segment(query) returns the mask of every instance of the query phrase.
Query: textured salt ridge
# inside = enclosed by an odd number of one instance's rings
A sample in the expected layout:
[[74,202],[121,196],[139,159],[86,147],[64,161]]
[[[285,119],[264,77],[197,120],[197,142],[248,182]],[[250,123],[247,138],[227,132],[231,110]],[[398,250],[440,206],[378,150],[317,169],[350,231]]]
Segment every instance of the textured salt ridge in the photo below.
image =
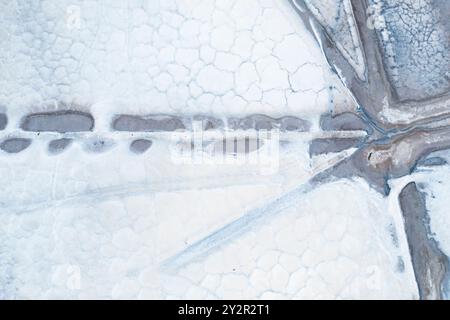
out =
[[424,195],[419,191],[415,182],[411,182],[402,189],[399,195],[399,200],[404,219],[406,233],[413,265],[415,275],[419,290],[420,298],[426,300],[443,299],[442,287],[445,276],[448,269],[448,262],[447,258],[439,249],[435,240],[430,238],[429,223],[429,218],[427,212]]
[[[322,25],[306,7],[299,9],[295,5],[297,13],[306,25],[310,32],[314,34],[328,61],[331,68],[339,77],[352,94],[363,112],[377,128],[383,131],[396,130],[400,128],[409,126],[412,122],[426,122],[439,116],[448,114],[448,90],[438,97],[429,90],[423,90],[423,85],[408,98],[408,94],[403,95],[409,99],[400,99],[395,92],[395,81],[387,74],[392,70],[387,70],[390,66],[385,64],[385,58],[395,60],[394,53],[388,54],[390,49],[385,47],[379,40],[378,33],[386,33],[388,29],[382,27],[385,12],[383,10],[377,11],[377,6],[368,5],[374,2],[382,4],[379,9],[383,9],[384,3],[377,0],[372,0],[368,3],[357,1],[352,3],[353,11],[359,31],[359,36],[365,56],[367,81],[361,81],[333,42],[322,28],[330,27],[322,23]],[[439,79],[434,75],[445,73],[447,62],[440,64],[435,62],[446,55],[442,53],[438,59],[433,60],[431,52],[435,52],[437,46],[431,45],[429,50],[417,50],[417,40],[419,45],[428,48],[429,42],[437,42],[434,37],[423,37],[420,43],[421,34],[431,31],[428,25],[419,32],[415,32],[402,39],[402,51],[399,56],[404,60],[399,63],[393,62],[397,66],[407,66],[412,76],[410,77],[404,71],[401,76],[408,81],[415,83],[424,81],[426,87],[431,83],[428,78]],[[410,8],[406,11],[409,15],[405,21],[397,21],[398,24],[408,23],[417,19],[417,25],[424,23],[430,24],[430,21],[419,21],[423,15],[428,16],[421,7],[419,15]],[[408,51],[420,52],[418,56],[426,56],[422,61],[416,63],[424,69],[431,68],[432,72],[422,71],[418,68],[410,68],[411,64],[418,58],[409,56]],[[398,12],[393,14],[401,13],[401,7],[409,2],[414,5],[415,1],[403,0],[398,2]],[[426,0],[426,6],[436,7],[449,6],[437,1],[432,4]],[[414,95],[424,94],[431,99],[418,101],[414,99]],[[442,22],[446,19],[441,19],[437,24],[445,24],[445,35],[448,35],[448,23]],[[409,48],[409,41],[403,41],[408,37],[412,37],[416,42],[410,45],[415,48]],[[393,32],[388,36],[389,41],[402,34]],[[446,15],[447,11],[437,9]],[[442,82],[447,82],[444,78],[440,77]],[[432,59],[431,64],[425,61]],[[398,72],[398,68],[392,72]]]
[[450,46],[449,35],[450,31],[449,14],[450,16],[448,1],[425,0],[421,1],[411,0],[370,0],[369,3],[374,7],[378,6],[380,10],[375,10],[374,17],[378,20],[375,26],[379,40],[386,71],[392,84],[396,95],[401,100],[408,100],[413,99],[417,100],[426,99],[446,93],[450,88],[450,78],[448,72],[450,65],[450,56],[449,52]]
[[[324,27],[330,37],[336,45],[341,53],[353,68],[360,79],[364,79],[365,70],[365,66],[363,54],[359,40],[354,18],[351,13],[351,4],[349,0],[330,1],[316,0],[303,0],[306,6]],[[293,1],[298,5],[299,1]]]

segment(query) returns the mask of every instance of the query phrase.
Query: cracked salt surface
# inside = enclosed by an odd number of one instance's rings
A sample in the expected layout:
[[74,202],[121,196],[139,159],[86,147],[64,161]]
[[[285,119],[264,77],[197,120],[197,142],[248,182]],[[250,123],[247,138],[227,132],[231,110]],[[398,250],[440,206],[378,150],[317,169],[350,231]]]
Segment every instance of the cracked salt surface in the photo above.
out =
[[103,1],[91,3],[69,3],[80,7],[80,29],[68,28],[65,21],[67,4],[60,2],[43,1],[38,3],[12,2],[3,5],[2,15],[8,23],[5,27],[10,34],[7,40],[8,50],[2,53],[2,77],[0,89],[0,103],[9,106],[9,112],[23,110],[38,111],[59,101],[75,101],[80,104],[93,104],[92,111],[103,116],[128,110],[143,114],[151,108],[153,114],[158,112],[240,114],[258,113],[264,110],[276,116],[299,112],[306,116],[316,114],[326,106],[330,73],[310,35],[304,31],[298,32],[298,21],[289,20],[280,8],[287,5],[272,1],[263,4],[254,0],[245,2],[231,1],[225,3],[210,1],[150,1],[145,4],[128,5],[117,3],[110,7]]
[[[286,1],[266,0],[231,1],[153,0],[141,3],[62,1],[11,1],[0,4],[5,37],[0,52],[0,105],[5,106],[8,126],[2,132],[2,146],[17,133],[34,140],[22,152],[0,155],[0,209],[0,298],[417,298],[418,294],[407,246],[402,229],[400,208],[389,198],[383,198],[360,179],[334,181],[311,190],[309,182],[314,175],[350,155],[351,150],[309,158],[308,149],[311,140],[330,137],[352,138],[364,136],[365,131],[320,131],[320,116],[331,107],[334,111],[353,110],[355,105],[328,66],[318,46]],[[261,172],[261,168],[254,164],[174,163],[172,137],[131,132],[114,131],[110,124],[121,114],[140,116],[162,114],[182,116],[203,115],[218,119],[264,114],[292,131],[281,136],[278,170]],[[95,127],[78,118],[75,129],[93,130],[75,135],[53,125],[51,132],[21,132],[20,127],[27,115],[60,112],[68,106],[76,106],[77,115],[89,112],[95,120]],[[229,234],[230,241],[220,243],[213,235],[230,226],[245,227],[243,231]],[[272,211],[269,202],[287,199],[288,207]],[[192,250],[198,242],[211,249],[205,252]],[[260,219],[247,222],[248,212],[254,212]],[[137,121],[147,132],[149,121]],[[43,131],[39,121],[34,123],[33,130]],[[201,122],[208,128],[221,124]],[[163,121],[163,128],[175,128]]]
[[[233,175],[227,168],[218,175],[216,166],[203,171],[203,177],[216,177],[217,185],[203,181],[195,168],[173,166],[159,156],[165,150],[157,150],[152,156],[149,152],[144,162],[123,155],[117,162],[117,156],[109,153],[94,159],[87,155],[73,159],[78,154],[74,145],[63,157],[47,162],[53,176],[53,185],[41,185],[38,194],[49,197],[42,206],[29,204],[29,208],[20,208],[17,215],[12,208],[3,208],[1,231],[3,247],[8,249],[4,254],[15,263],[6,265],[16,290],[5,291],[10,297],[129,298],[293,298],[365,298],[412,298],[415,294],[415,286],[410,274],[407,251],[392,242],[390,235],[395,210],[387,210],[381,196],[373,191],[362,181],[346,181],[328,184],[297,198],[293,207],[261,223],[205,256],[201,256],[174,270],[160,267],[162,261],[241,215],[243,210],[260,206],[269,198],[282,193],[299,168],[295,166],[279,175],[248,181],[249,170],[239,170]],[[283,169],[301,153],[305,158],[296,158],[296,163],[306,163],[307,147],[300,145],[292,152],[286,151]],[[67,272],[68,266],[80,269],[80,288],[67,287],[71,274]],[[70,197],[70,190],[62,191],[75,184],[70,181],[78,181],[80,190],[86,190]],[[19,203],[38,199],[25,184],[27,192]],[[405,262],[407,272],[395,272],[399,255]],[[34,165],[32,177],[36,178],[42,166]],[[74,170],[69,172],[59,165],[63,160]],[[94,175],[99,179],[93,181],[80,177],[81,172],[86,177]],[[43,171],[39,181],[51,181],[43,175]],[[122,185],[124,180],[135,182],[127,186]],[[309,169],[305,167],[302,174],[307,177]],[[232,185],[225,186],[228,176]]]

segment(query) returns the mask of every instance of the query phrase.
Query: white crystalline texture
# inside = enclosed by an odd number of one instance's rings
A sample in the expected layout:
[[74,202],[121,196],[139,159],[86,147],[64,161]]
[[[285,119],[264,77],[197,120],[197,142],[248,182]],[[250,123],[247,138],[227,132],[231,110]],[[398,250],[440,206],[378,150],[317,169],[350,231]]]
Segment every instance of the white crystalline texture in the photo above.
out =
[[[391,232],[402,230],[393,222],[400,212],[386,208],[386,201],[360,180],[332,182],[309,192],[298,192],[280,212],[264,211],[260,221],[249,219],[248,212],[260,212],[276,199],[307,183],[315,171],[308,154],[308,144],[312,137],[322,134],[317,128],[319,115],[328,109],[328,101],[347,101],[348,97],[338,89],[332,93],[329,87],[339,87],[314,40],[301,23],[287,0],[236,0],[62,1],[3,1],[0,5],[0,106],[8,117],[8,127],[0,132],[5,138],[16,139],[15,134],[28,134],[31,143],[22,152],[0,154],[0,298],[185,298],[194,299],[217,298],[415,298],[417,294],[407,249],[403,243],[393,243]],[[116,114],[159,114],[241,116],[256,113],[279,117],[291,114],[311,121],[314,132],[294,132],[294,139],[281,142],[275,172],[266,172],[254,164],[178,163],[176,151],[192,145],[178,143],[172,134],[140,137],[138,132],[112,132],[110,119]],[[29,113],[50,112],[60,102],[73,103],[95,118],[94,131],[68,137],[69,141],[54,141],[61,138],[62,132],[22,132],[18,123]],[[230,225],[236,229],[230,240],[218,244],[211,236]],[[50,142],[66,144],[63,151],[53,154],[48,151]],[[195,256],[197,243],[206,244],[210,251]],[[182,264],[170,264],[183,252],[187,258]],[[332,165],[334,160],[318,156],[317,161]],[[405,262],[404,271],[397,271],[398,258]],[[285,118],[281,125],[291,125],[294,118]],[[355,52],[354,68],[362,67]],[[148,141],[140,146],[131,146],[137,141]],[[263,144],[262,151],[271,144]]]
[[[245,1],[227,1],[226,8],[213,1],[165,1],[151,0],[142,3],[138,2],[127,5],[118,3],[74,1],[16,1],[1,4],[2,35],[0,94],[0,104],[9,107],[11,112],[52,105],[59,101],[72,102],[88,105],[107,101],[100,115],[126,108],[137,113],[153,112],[202,113],[261,113],[266,110],[274,114],[291,113],[306,111],[307,115],[318,114],[326,108],[316,102],[319,95],[327,95],[326,90],[319,94],[317,88],[326,88],[330,74],[312,37],[304,31],[298,32],[299,21],[287,18],[284,11],[290,10],[287,2],[249,0]],[[288,79],[298,68],[309,63],[324,69],[324,76],[315,78],[303,90],[313,89],[314,94],[302,93],[303,105],[262,99],[264,92],[277,91],[282,97],[299,90],[290,87]],[[241,66],[252,64],[259,72],[250,79],[253,86],[241,90],[238,83]],[[210,94],[215,95],[214,107],[205,102]],[[235,103],[235,99],[243,100],[240,104]]]
[[[196,166],[174,166],[167,157],[168,150],[154,144],[155,150],[145,154],[145,161],[117,150],[94,157],[80,152],[77,144],[56,158],[29,167],[27,153],[16,160],[15,171],[8,170],[8,159],[2,159],[2,174],[14,194],[3,211],[0,227],[2,250],[0,291],[9,297],[90,298],[141,298],[148,295],[157,298],[265,298],[275,294],[278,298],[416,298],[414,279],[409,270],[397,272],[397,260],[400,256],[408,266],[408,252],[391,241],[392,214],[400,213],[387,210],[381,196],[370,190],[366,183],[345,181],[322,186],[297,198],[293,206],[261,223],[204,256],[190,260],[175,270],[161,268],[161,262],[242,215],[248,209],[259,206],[276,194],[283,191],[269,175],[260,185],[253,179],[240,179],[228,169],[205,167],[200,173]],[[42,182],[53,180],[43,172],[56,168],[57,161],[64,161],[71,170],[66,170],[64,166],[52,172],[55,178],[49,186]],[[34,194],[30,187],[34,184],[22,175],[25,167],[40,184]],[[251,168],[239,168],[235,173],[251,175]],[[292,176],[300,170],[297,166],[284,174]],[[227,188],[224,175],[233,178]],[[305,148],[294,153],[308,156]],[[219,180],[215,189],[211,176]],[[37,155],[37,147],[28,156]],[[206,183],[212,187],[198,189]],[[36,169],[44,170],[40,176]]]
[[443,94],[450,89],[450,47],[449,34],[450,30],[448,1],[439,1],[425,0],[421,1],[411,0],[389,0],[385,1],[371,0],[372,16],[381,42],[385,67],[395,91],[400,100],[420,100]]

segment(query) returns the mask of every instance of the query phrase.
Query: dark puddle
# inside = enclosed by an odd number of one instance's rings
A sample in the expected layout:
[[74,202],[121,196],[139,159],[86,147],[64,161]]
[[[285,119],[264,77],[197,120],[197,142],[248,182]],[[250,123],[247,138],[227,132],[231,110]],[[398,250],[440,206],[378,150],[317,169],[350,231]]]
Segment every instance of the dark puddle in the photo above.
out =
[[136,139],[138,140],[134,140],[130,145],[130,151],[131,151],[136,154],[141,154],[145,152],[151,147],[153,143],[151,140],[141,139]]
[[6,128],[8,122],[6,114],[2,113],[0,113],[0,130],[2,130]]
[[186,129],[186,128],[182,120],[178,117],[162,115],[148,116],[122,115],[118,115],[114,120],[112,125],[113,129],[118,131],[141,132],[160,132],[182,130]]
[[229,129],[236,130],[269,130],[278,129],[281,131],[298,131],[302,132],[310,130],[310,124],[308,121],[298,118],[290,116],[283,117],[278,119],[274,118],[264,115],[256,114],[258,115],[252,115],[241,119],[239,118],[229,118],[227,122]]
[[31,139],[19,138],[11,138],[4,141],[0,144],[0,149],[8,153],[18,153],[22,151],[30,146],[32,141]]
[[359,117],[353,113],[349,112],[338,114],[334,116],[330,114],[322,115],[320,121],[320,126],[323,130],[328,131],[342,131],[340,130],[349,131],[353,131],[360,130],[370,132],[371,128],[367,126],[367,124]]
[[64,138],[60,138],[62,139],[58,139],[50,141],[48,145],[48,151],[53,154],[58,154],[65,150],[65,149],[71,145],[72,141],[72,139]]
[[75,132],[92,131],[94,124],[94,118],[88,113],[66,110],[68,111],[61,111],[41,113],[31,114],[26,116],[21,123],[21,128],[26,131],[45,132],[60,132],[58,133]]

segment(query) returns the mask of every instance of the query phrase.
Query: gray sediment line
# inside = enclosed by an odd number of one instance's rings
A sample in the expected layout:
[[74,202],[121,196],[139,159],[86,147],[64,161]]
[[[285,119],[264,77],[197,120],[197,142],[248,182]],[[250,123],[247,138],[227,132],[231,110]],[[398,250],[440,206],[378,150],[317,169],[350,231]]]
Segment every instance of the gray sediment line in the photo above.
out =
[[[200,115],[195,115],[191,118],[171,115],[148,115],[142,116],[136,115],[122,114],[116,116],[112,123],[112,129],[118,131],[141,132],[169,132],[179,130],[189,130],[192,126],[192,122],[201,121],[203,130],[224,129],[224,120],[210,116]],[[278,118],[273,118],[269,116],[261,114],[255,114],[241,118],[231,117],[226,120],[226,128],[232,130],[269,130],[278,129],[283,132],[293,131],[296,132],[304,132],[309,130],[311,126],[309,121],[292,116],[286,116]]]
[[415,182],[409,182],[402,190],[399,195],[399,201],[403,216],[404,224],[414,271],[419,291],[420,298],[424,300],[434,300],[443,298],[443,283],[448,270],[448,259],[439,249],[435,240],[429,237],[430,233],[429,226],[429,219],[426,208],[425,198],[424,194],[419,191]]
[[323,154],[334,152],[339,152],[346,149],[357,146],[361,139],[355,138],[319,138],[313,140],[310,142],[309,151],[310,156],[318,155]]

